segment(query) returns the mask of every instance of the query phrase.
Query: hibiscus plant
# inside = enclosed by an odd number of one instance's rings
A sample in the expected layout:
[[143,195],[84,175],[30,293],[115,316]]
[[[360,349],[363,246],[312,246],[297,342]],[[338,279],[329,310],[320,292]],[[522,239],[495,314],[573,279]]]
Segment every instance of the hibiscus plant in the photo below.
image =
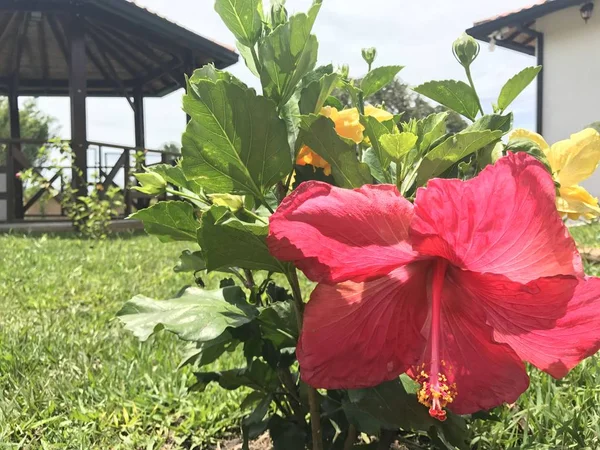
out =
[[[275,449],[347,449],[380,435],[381,449],[400,436],[420,436],[421,444],[439,448],[466,448],[468,417],[517,400],[529,385],[525,361],[559,379],[600,346],[600,280],[584,276],[580,257],[557,209],[557,192],[572,195],[577,182],[592,173],[600,157],[600,136],[593,129],[574,137],[563,158],[537,135],[520,130],[507,139],[514,118],[507,108],[542,68],[526,68],[506,83],[489,114],[485,114],[470,72],[480,46],[465,34],[454,43],[453,52],[465,71],[466,82],[449,80],[428,82],[414,89],[472,121],[458,134],[447,133],[447,112],[407,122],[385,111],[385,105],[369,105],[369,98],[396,77],[402,66],[374,66],[375,50],[362,52],[369,70],[359,84],[348,78],[348,70],[316,65],[318,40],[311,32],[322,2],[316,0],[308,12],[289,16],[281,0],[264,9],[260,0],[216,0],[216,10],[237,40],[239,52],[262,85],[262,95],[229,73],[208,65],[195,71],[188,81],[182,107],[191,118],[182,139],[182,158],[173,165],[157,164],[138,174],[139,190],[153,196],[171,195],[175,200],[157,202],[131,216],[144,222],[146,231],[164,241],[187,241],[193,247],[183,252],[175,270],[189,272],[198,283],[166,301],[136,295],[118,314],[124,325],[143,341],[165,329],[187,342],[191,350],[181,365],[192,365],[197,380],[191,390],[202,391],[211,382],[228,389],[248,388],[248,394],[240,408],[246,415],[241,424],[244,444],[268,430]],[[206,367],[231,352],[242,352],[246,366],[215,373]],[[599,210],[596,199],[585,198],[589,205],[560,209],[565,214],[589,217]],[[224,274],[218,289],[204,289],[204,271]],[[347,92],[354,103],[345,109],[332,94],[336,88]],[[587,167],[575,171],[579,159]],[[570,201],[559,197],[558,207]]]

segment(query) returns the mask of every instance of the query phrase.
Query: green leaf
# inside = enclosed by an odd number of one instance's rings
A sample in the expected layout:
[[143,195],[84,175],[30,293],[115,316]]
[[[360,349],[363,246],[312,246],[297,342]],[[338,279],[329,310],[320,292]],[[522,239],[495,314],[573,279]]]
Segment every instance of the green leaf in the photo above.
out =
[[419,121],[418,120],[417,126],[420,132],[416,133],[419,137],[417,145],[420,151],[424,153],[428,151],[434,142],[435,142],[446,134],[447,130],[446,122],[449,115],[448,111],[440,113],[434,113]]
[[404,374],[400,379],[387,382],[372,388],[347,391],[350,403],[344,403],[343,407],[350,419],[357,420],[362,424],[372,428],[378,423],[381,427],[390,429],[401,428],[406,430],[411,429],[429,431],[432,427],[444,434],[453,445],[464,447],[466,427],[463,419],[449,412],[446,422],[440,422],[429,416],[428,409],[419,403],[414,392],[418,386]]
[[157,236],[161,242],[178,241],[191,241],[196,242],[197,229],[201,226],[195,218],[193,206],[187,202],[179,201],[163,201],[155,204],[148,208],[140,210],[129,216],[130,219],[140,220],[143,222],[145,231],[149,234]]
[[307,433],[305,427],[293,422],[286,420],[279,416],[274,415],[269,422],[269,433],[273,442],[273,450],[306,450],[306,445]]
[[159,301],[140,295],[134,297],[124,305],[117,315],[126,328],[142,341],[146,340],[152,335],[164,329],[177,335],[180,339],[188,341],[205,342],[218,338],[228,327],[238,327],[254,320],[258,314],[256,308],[246,302],[242,289],[238,287],[228,287],[211,291],[194,288],[189,288],[179,297],[168,300]]
[[414,148],[417,142],[418,138],[416,135],[408,132],[403,132],[396,134],[389,134],[381,136],[380,141],[381,146],[388,158],[392,160],[397,160],[405,156],[410,150]]
[[509,106],[528,85],[532,82],[542,69],[542,66],[537,66],[535,67],[529,67],[524,69],[506,82],[501,91],[498,100],[497,109],[502,112]]
[[528,154],[534,157],[540,161],[546,168],[551,175],[553,172],[548,160],[545,154],[541,149],[538,144],[531,140],[526,138],[518,138],[516,139],[511,139],[506,146],[506,150],[516,153],[519,152],[523,152]]
[[368,137],[374,152],[378,159],[382,170],[385,171],[393,159],[382,147],[380,143],[380,138],[391,133],[396,129],[394,120],[390,120],[382,123],[378,121],[375,117],[369,116],[361,116],[360,120],[365,129],[364,134]]
[[462,132],[450,137],[429,152],[422,162],[418,172],[417,185],[423,185],[430,179],[441,174],[447,169],[465,157],[499,139],[503,133],[502,131],[488,131],[468,132]]
[[503,155],[504,147],[504,143],[500,142],[490,144],[483,148],[478,152],[478,164],[479,168],[483,169],[488,165],[493,164]]
[[232,267],[237,267],[254,270],[265,270],[273,272],[284,272],[285,268],[280,261],[271,256],[265,241],[268,231],[268,224],[253,224],[239,221],[226,207],[213,206],[202,215],[202,228],[198,231],[198,235],[205,259],[208,272]]
[[318,80],[312,82],[302,90],[299,105],[300,113],[304,115],[313,113],[318,114],[331,93],[337,85],[340,79],[340,75],[336,73],[331,73],[324,76]]
[[243,386],[249,387],[255,390],[270,393],[276,390],[279,383],[276,372],[267,364],[257,359],[252,361],[248,367],[244,368],[227,370],[220,372],[201,372],[193,374],[197,377],[197,383],[190,389],[202,392],[210,382],[218,382],[221,387],[228,390],[235,390]]
[[260,324],[261,331],[263,338],[271,341],[279,349],[289,347],[295,347],[298,339],[298,332],[297,321],[294,307],[291,301],[277,302],[265,308],[261,311],[258,319]]
[[316,63],[318,50],[318,43],[316,37],[310,34],[317,13],[320,8],[320,2],[315,2],[308,15],[302,13],[291,16],[287,23],[279,26],[259,43],[258,50],[259,56],[262,63],[261,72],[261,82],[265,93],[279,105],[284,105],[291,97],[302,78],[313,69]]
[[258,438],[263,433],[264,433],[268,426],[268,420],[263,420],[269,411],[271,403],[274,400],[272,395],[265,395],[258,391],[254,391],[248,396],[256,395],[260,395],[262,398],[252,413],[242,420],[243,448],[249,448],[249,441]]
[[339,136],[335,130],[333,121],[327,117],[310,115],[307,120],[301,123],[301,132],[299,137],[299,141],[307,145],[330,164],[332,168],[332,174],[336,182],[340,187],[351,188],[359,187],[372,182],[369,167],[365,164],[358,161],[355,148],[354,143]]
[[200,251],[192,252],[189,250],[185,250],[180,254],[179,260],[177,264],[174,268],[174,272],[178,273],[187,272],[196,272],[201,271],[206,269],[206,265],[201,252]]
[[510,113],[505,115],[493,114],[485,115],[480,118],[464,130],[462,132],[473,131],[482,131],[486,130],[497,131],[502,131],[504,135],[509,132],[512,128],[513,120],[513,115],[514,114]]
[[232,337],[230,333],[226,330],[218,337],[214,339],[202,342],[195,343],[188,351],[179,365],[178,368],[188,365],[193,364],[197,367],[202,367],[212,363],[227,352],[233,352],[241,342]]
[[233,83],[239,86],[244,89],[248,89],[248,86],[229,72],[220,70],[215,67],[214,64],[210,63],[203,66],[201,68],[195,69],[192,75],[188,80],[189,84],[193,85],[199,82],[199,81],[206,80],[215,82],[219,80],[223,80],[229,83]]
[[249,47],[253,46],[258,40],[262,32],[262,20],[260,12],[262,8],[262,0],[216,0],[215,5],[215,9],[227,27],[242,44]]
[[368,165],[371,173],[372,177],[380,183],[392,183],[393,181],[390,176],[388,172],[383,170],[379,159],[374,149],[373,148],[369,148],[362,152],[362,162]]
[[250,193],[263,201],[265,192],[288,174],[292,168],[292,163],[288,145],[286,124],[278,115],[275,105],[265,97],[259,96],[251,89],[245,89],[233,83],[222,80],[215,81],[202,80],[189,85],[188,93],[184,97],[184,110],[192,117],[183,136],[183,156],[182,167],[187,179],[196,181],[209,192],[229,193],[233,192]]
[[252,49],[244,45],[239,41],[235,43],[238,51],[243,58],[247,67],[253,75],[260,78],[260,74],[255,62],[254,57],[252,54]]
[[388,84],[392,82],[403,66],[383,66],[371,70],[362,80],[360,86],[365,98],[376,93]]
[[449,80],[442,80],[428,82],[414,88],[414,91],[429,98],[466,117],[474,121],[479,109],[478,97],[474,90],[467,84],[461,81]]

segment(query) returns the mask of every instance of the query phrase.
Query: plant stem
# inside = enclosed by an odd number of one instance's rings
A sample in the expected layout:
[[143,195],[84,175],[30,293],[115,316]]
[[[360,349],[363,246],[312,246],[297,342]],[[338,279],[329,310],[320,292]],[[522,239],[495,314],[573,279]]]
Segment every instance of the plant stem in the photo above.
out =
[[265,219],[265,218],[259,216],[253,212],[249,210],[244,208],[244,212],[255,219],[263,223],[263,224],[267,224],[268,223]]
[[200,197],[199,196],[187,194],[181,191],[178,191],[168,187],[166,187],[165,190],[166,192],[179,197],[189,199],[187,200],[197,201],[207,205],[210,206],[210,204]]
[[[307,385],[312,436],[313,450],[323,450],[322,434],[320,420],[320,408],[318,394],[315,388]],[[304,304],[298,279],[296,269],[292,268],[287,274],[287,276],[293,295],[299,333],[301,331],[303,323],[303,318]]]
[[254,279],[253,276],[252,271],[248,269],[244,269],[244,272],[246,280],[245,285],[248,289],[252,289],[255,285]]
[[343,450],[349,450],[353,447],[356,442],[357,438],[357,431],[355,426],[351,424],[350,425],[348,429],[348,433],[345,441],[344,444]]
[[470,85],[474,92],[477,98],[477,99],[479,110],[482,116],[485,115],[484,111],[483,109],[473,81],[470,69],[468,66],[464,68]]
[[251,46],[253,47],[250,47],[252,56],[258,73],[261,73],[261,66],[260,61],[256,52],[255,46]]

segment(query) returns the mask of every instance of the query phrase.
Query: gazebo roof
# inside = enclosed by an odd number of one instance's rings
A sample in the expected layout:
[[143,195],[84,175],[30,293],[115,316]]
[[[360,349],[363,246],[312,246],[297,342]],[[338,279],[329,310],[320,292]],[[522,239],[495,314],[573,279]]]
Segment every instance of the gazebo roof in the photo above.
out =
[[234,51],[188,30],[127,0],[0,0],[0,94],[6,94],[11,84],[16,85],[18,95],[48,95],[69,96],[69,29],[75,21],[84,27],[87,58],[87,95],[92,96],[131,96],[135,90],[141,90],[143,97],[163,96],[183,86],[184,74],[195,68],[211,62],[221,69],[237,62],[238,56]]

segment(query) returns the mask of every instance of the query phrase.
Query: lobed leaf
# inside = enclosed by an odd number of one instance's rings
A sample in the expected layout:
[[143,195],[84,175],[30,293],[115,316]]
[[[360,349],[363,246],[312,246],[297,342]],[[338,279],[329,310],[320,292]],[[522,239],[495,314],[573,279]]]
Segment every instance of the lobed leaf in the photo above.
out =
[[178,241],[191,241],[196,242],[197,229],[201,226],[195,217],[193,206],[189,203],[181,201],[163,201],[155,204],[148,208],[140,210],[130,215],[129,218],[143,221],[145,231],[151,235],[157,236],[161,242]]
[[373,69],[362,79],[360,86],[361,89],[365,98],[376,93],[388,84],[392,82],[403,66],[393,65],[395,66],[384,66]]
[[337,184],[342,187],[349,188],[355,188],[372,182],[369,167],[365,164],[357,160],[355,146],[347,140],[339,136],[335,130],[333,121],[325,116],[313,116],[303,117],[301,124],[301,132],[299,136],[299,141],[307,145],[330,164],[332,168],[332,174]]
[[246,302],[244,293],[241,288],[234,286],[211,291],[194,288],[189,288],[179,297],[168,300],[159,301],[140,295],[134,297],[126,303],[117,315],[126,328],[142,341],[147,340],[150,336],[163,329],[175,334],[184,341],[205,342],[218,338],[229,327],[238,327],[254,320],[258,315],[257,309]]
[[264,193],[291,171],[292,163],[288,145],[286,124],[279,116],[273,102],[263,96],[257,96],[254,90],[241,87],[236,83],[224,80],[200,80],[195,83],[188,83],[188,93],[184,97],[184,110],[192,117],[183,136],[183,155],[182,166],[186,179],[195,181],[207,191],[226,193],[232,192],[249,193],[264,201]]
[[420,166],[418,171],[417,180],[417,185],[423,185],[430,179],[439,175],[458,161],[497,140],[502,136],[503,131],[482,131],[462,132],[450,137],[427,153]]
[[414,91],[429,98],[454,111],[474,121],[479,110],[479,104],[477,95],[473,89],[467,84],[461,81],[449,80],[443,80],[441,81],[432,81],[413,88]]
[[529,67],[524,69],[507,81],[501,90],[498,99],[497,109],[500,111],[504,111],[536,77],[542,69],[542,66],[537,66],[533,67]]
[[246,46],[251,47],[257,42],[261,35],[262,31],[262,20],[260,12],[262,9],[262,0],[216,0],[215,5],[215,9],[227,27],[234,35],[239,42]]

